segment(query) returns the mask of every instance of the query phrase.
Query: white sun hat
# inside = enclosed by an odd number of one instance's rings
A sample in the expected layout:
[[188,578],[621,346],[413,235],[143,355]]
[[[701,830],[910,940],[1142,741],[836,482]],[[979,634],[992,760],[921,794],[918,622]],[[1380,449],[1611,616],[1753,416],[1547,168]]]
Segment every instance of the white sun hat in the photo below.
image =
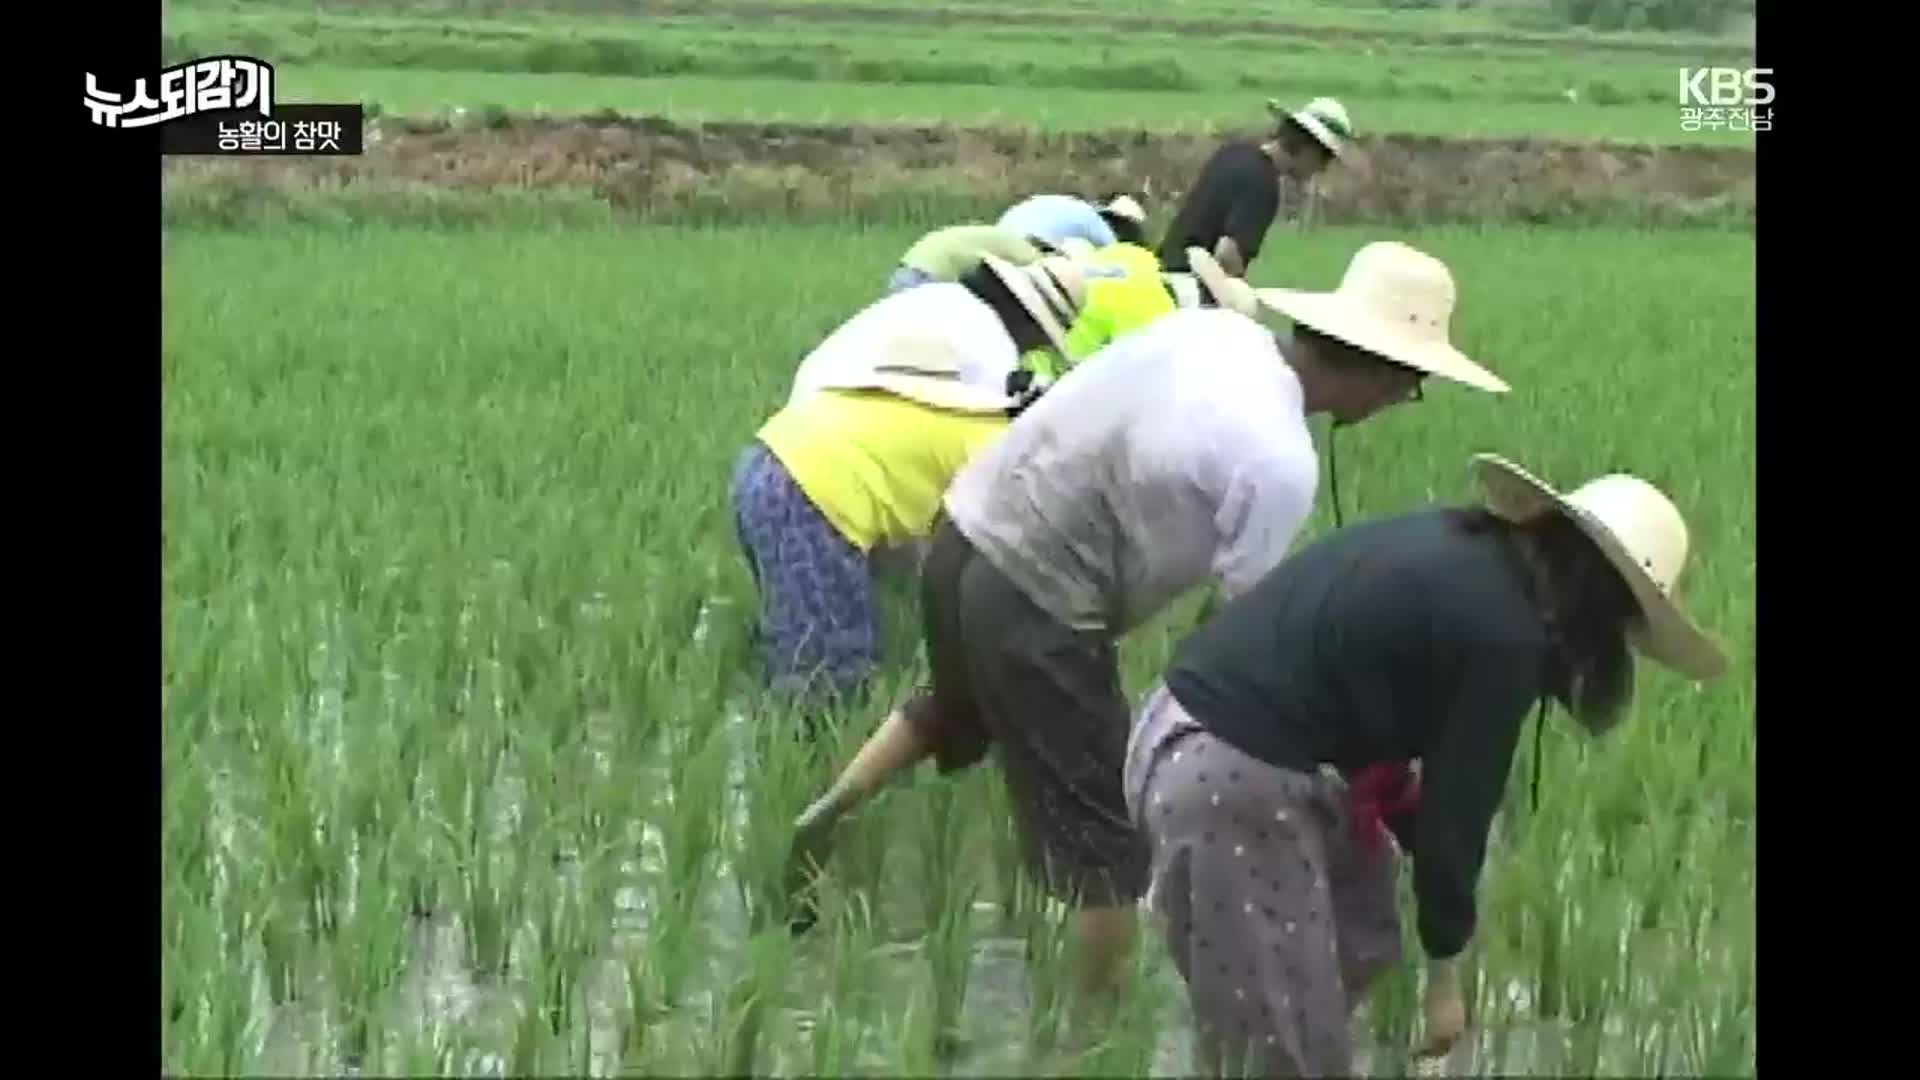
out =
[[1067,329],[1077,318],[1086,301],[1086,281],[1084,272],[1071,257],[1046,256],[1031,264],[1017,266],[989,253],[983,257],[986,264],[1035,320],[1055,350],[1063,357],[1070,355],[1065,339]]
[[1121,194],[1099,205],[1098,209],[1102,212],[1114,215],[1137,224],[1145,224],[1146,214],[1140,203],[1129,194]]
[[1297,110],[1288,110],[1276,99],[1268,99],[1267,108],[1275,116],[1289,120],[1305,131],[1337,158],[1345,159],[1351,150],[1354,133],[1347,111],[1341,103],[1330,97],[1319,97]]
[[1381,241],[1368,244],[1353,257],[1338,288],[1330,293],[1271,288],[1255,289],[1259,303],[1315,330],[1402,365],[1491,393],[1504,393],[1510,388],[1504,381],[1460,352],[1449,341],[1450,322],[1456,301],[1455,282],[1445,263],[1400,241]]
[[1727,670],[1725,651],[1682,611],[1675,598],[1677,583],[1689,553],[1689,533],[1681,512],[1663,492],[1643,479],[1619,472],[1594,479],[1565,495],[1513,462],[1491,453],[1474,455],[1472,464],[1490,511],[1506,521],[1527,522],[1554,511],[1566,515],[1599,549],[1631,588],[1643,615],[1630,626],[1629,637],[1635,647],[1650,658],[1696,680],[1712,679]]
[[951,340],[933,328],[907,330],[891,334],[877,344],[869,365],[863,370],[829,379],[819,387],[824,390],[858,390],[881,391],[935,408],[960,412],[990,414],[1005,412],[1015,401],[1005,390],[966,380],[961,354]]

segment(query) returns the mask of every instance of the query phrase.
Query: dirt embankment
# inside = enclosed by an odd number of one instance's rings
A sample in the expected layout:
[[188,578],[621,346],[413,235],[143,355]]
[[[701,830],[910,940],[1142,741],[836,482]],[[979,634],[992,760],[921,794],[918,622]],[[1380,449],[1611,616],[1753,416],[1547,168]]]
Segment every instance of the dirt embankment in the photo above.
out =
[[[473,192],[564,190],[589,193],[622,213],[651,216],[722,204],[732,212],[886,214],[904,198],[1001,206],[1033,191],[1138,190],[1163,207],[1182,193],[1219,140],[1213,137],[1124,132],[1047,135],[1005,130],[941,127],[894,128],[737,123],[682,125],[659,119],[495,120],[463,127],[384,120],[360,158],[173,158],[167,166],[170,187],[340,190],[399,184]],[[1630,146],[1384,135],[1364,140],[1362,161],[1329,174],[1313,207],[1316,220],[1341,222],[1752,220],[1755,154],[1739,148]]]

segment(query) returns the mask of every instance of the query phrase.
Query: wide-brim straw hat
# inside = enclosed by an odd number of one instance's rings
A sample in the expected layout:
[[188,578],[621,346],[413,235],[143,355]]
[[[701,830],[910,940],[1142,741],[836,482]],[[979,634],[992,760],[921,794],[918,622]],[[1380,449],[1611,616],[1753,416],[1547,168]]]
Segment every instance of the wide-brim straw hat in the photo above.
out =
[[1014,402],[1004,386],[987,386],[965,380],[961,358],[953,343],[933,329],[905,331],[889,335],[879,346],[870,366],[861,374],[837,379],[823,385],[822,389],[882,391],[931,407],[961,412],[989,414],[1005,412]]
[[1456,297],[1455,281],[1443,261],[1396,240],[1369,243],[1353,257],[1337,290],[1326,292],[1265,288],[1254,290],[1260,303],[1310,328],[1398,364],[1488,392],[1505,393],[1509,385],[1450,344],[1449,333]]
[[1055,350],[1063,357],[1070,355],[1065,338],[1067,329],[1077,318],[1086,301],[1086,275],[1073,259],[1059,256],[1047,256],[1025,266],[1016,266],[996,256],[989,254],[983,257],[986,264],[1034,319]]
[[1702,680],[1716,677],[1727,669],[1727,657],[1721,646],[1691,620],[1675,599],[1676,587],[1688,555],[1689,533],[1683,515],[1666,495],[1647,481],[1625,473],[1609,474],[1590,481],[1565,495],[1522,467],[1495,454],[1474,455],[1472,465],[1490,512],[1505,520],[1523,524],[1555,511],[1566,516],[1596,545],[1629,586],[1640,607],[1641,617],[1629,627],[1629,641],[1646,656],[1689,677]]
[[1267,99],[1267,108],[1274,116],[1291,122],[1307,133],[1338,159],[1346,159],[1351,153],[1354,132],[1348,113],[1341,103],[1330,97],[1319,97],[1297,110],[1289,110],[1276,99]]

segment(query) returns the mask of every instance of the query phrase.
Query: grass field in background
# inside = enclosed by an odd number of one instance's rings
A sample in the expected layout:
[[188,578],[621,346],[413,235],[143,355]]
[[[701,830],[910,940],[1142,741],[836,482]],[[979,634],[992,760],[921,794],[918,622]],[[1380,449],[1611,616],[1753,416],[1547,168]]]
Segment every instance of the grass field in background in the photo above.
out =
[[[624,79],[594,75],[524,75],[336,67],[283,67],[279,81],[293,101],[368,102],[399,116],[499,108],[518,113],[577,115],[602,110],[669,117],[683,123],[745,119],[871,125],[959,125],[1047,131],[1108,131],[1141,127],[1162,133],[1260,131],[1268,120],[1259,95],[1229,89],[1206,93],[1056,89],[1024,98],[990,86],[887,86],[770,79],[717,79],[692,75],[662,79]],[[1569,138],[1676,145],[1752,146],[1752,133],[1682,132],[1678,111],[1655,105],[1585,110],[1547,104],[1459,104],[1413,100],[1350,100],[1347,108],[1372,118],[1382,130],[1412,135]]]
[[[1210,93],[1057,89],[1026,97],[989,86],[897,86],[692,76],[645,79],[584,75],[540,75],[286,66],[278,74],[290,100],[376,102],[387,114],[420,115],[499,107],[515,113],[583,114],[601,110],[664,116],[680,122],[745,120],[841,124],[941,124],[1067,131],[1090,131],[1143,128],[1166,133],[1262,130],[1268,122],[1260,92]],[[1543,103],[1456,103],[1404,99],[1346,100],[1351,113],[1368,117],[1380,130],[1429,135],[1587,139],[1663,145],[1753,145],[1752,133],[1681,130],[1678,110],[1654,105],[1588,109]]]
[[[596,11],[439,15],[415,9],[321,9],[183,4],[168,16],[166,53],[169,61],[233,51],[270,58],[281,70],[283,96],[290,100],[358,100],[404,111],[491,106],[663,113],[677,118],[991,121],[1001,117],[1058,127],[1260,126],[1266,96],[1294,100],[1331,93],[1347,103],[1363,133],[1530,135],[1660,142],[1750,142],[1750,135],[1679,130],[1677,64],[1709,62],[1729,49],[1690,58],[1635,51],[1583,51],[1576,45],[1388,43],[1242,32],[1114,30],[1098,22],[930,25],[905,19],[745,15],[723,6],[701,16],[622,16]],[[1166,14],[1202,18],[1181,8]]]
[[[755,928],[790,819],[873,721],[854,715],[839,746],[810,757],[789,741],[792,720],[752,704],[746,638],[753,602],[725,500],[729,467],[813,343],[877,292],[915,230],[766,224],[747,228],[171,231],[166,240],[163,358],[163,1044],[168,1072],[573,1073],[975,1074],[1026,1069],[1061,974],[1043,912],[1015,893],[1004,799],[990,772],[914,782],[885,795],[848,828],[829,919],[805,940]],[[1667,488],[1689,515],[1696,555],[1682,586],[1690,606],[1732,645],[1732,675],[1701,690],[1643,664],[1637,710],[1615,737],[1593,744],[1550,718],[1537,814],[1527,806],[1531,753],[1521,755],[1488,861],[1481,932],[1469,957],[1473,1042],[1453,1065],[1462,1072],[1750,1075],[1754,1069],[1754,375],[1750,235],[1464,228],[1404,236],[1449,261],[1460,281],[1457,341],[1516,387],[1504,400],[1445,389],[1338,438],[1347,519],[1468,497],[1467,455],[1499,450],[1564,483],[1628,468]],[[1082,1070],[1103,1076],[1184,1070],[1185,1001],[1150,936],[1127,1020]],[[1257,283],[1329,288],[1370,229],[1274,235]],[[1395,1070],[1417,1008],[1411,965],[1392,977],[1361,1019],[1376,1068]],[[1128,688],[1144,689],[1188,616],[1183,610],[1127,644]],[[891,690],[913,675],[897,608]],[[957,1062],[935,1057],[948,1029],[960,1039]]]
[[1188,22],[1257,21],[1265,26],[1414,38],[1469,35],[1527,42],[1543,47],[1682,48],[1732,52],[1742,47],[1742,38],[1722,33],[1675,30],[1599,30],[1563,22],[1540,0],[1491,0],[1466,6],[1439,3],[1423,6],[1366,0],[1044,0],[929,0],[924,4],[893,0],[629,0],[403,0],[190,0],[186,6],[176,1],[174,7],[251,10],[274,7],[308,11],[347,12],[386,11],[460,18],[543,15],[672,18],[703,13],[722,18],[750,10],[781,9],[813,21],[956,21],[1015,18],[1037,22],[1109,23],[1125,19],[1175,20]]

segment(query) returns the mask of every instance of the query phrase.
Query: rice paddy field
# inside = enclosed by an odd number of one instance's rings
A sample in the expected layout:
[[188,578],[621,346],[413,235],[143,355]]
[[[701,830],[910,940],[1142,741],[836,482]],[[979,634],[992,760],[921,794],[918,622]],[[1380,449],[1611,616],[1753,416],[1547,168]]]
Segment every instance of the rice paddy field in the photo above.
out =
[[[800,719],[758,698],[749,636],[755,599],[727,505],[728,472],[812,345],[879,292],[899,252],[938,220],[901,210],[852,220],[646,221],[526,198],[448,226],[342,214],[325,224],[184,218],[167,228],[163,274],[162,1000],[164,1070],[179,1075],[1180,1075],[1190,1070],[1185,994],[1156,936],[1145,933],[1119,1023],[1089,1034],[1063,1022],[1059,915],[1024,885],[998,774],[913,775],[843,827],[818,928],[796,939],[779,919],[776,890],[790,822],[920,673],[910,581],[886,581],[887,665],[871,701],[835,717],[823,744],[799,741]],[[1446,259],[1461,287],[1455,341],[1514,384],[1501,400],[1440,386],[1333,442],[1346,520],[1472,497],[1467,456],[1497,450],[1564,484],[1624,468],[1664,486],[1688,513],[1695,553],[1682,587],[1691,608],[1729,643],[1733,672],[1701,688],[1642,664],[1632,717],[1602,742],[1550,713],[1538,750],[1524,738],[1481,882],[1481,929],[1466,958],[1470,1035],[1445,1062],[1417,1062],[1420,953],[1404,879],[1407,957],[1354,1019],[1368,1075],[1750,1075],[1755,1071],[1754,238],[1745,227],[1296,226],[1278,222],[1254,283],[1331,288],[1362,243],[1397,237]],[[1236,84],[1265,35],[1296,50],[1270,65],[1281,96],[1318,93],[1292,66],[1365,84],[1391,63],[1459,95],[1448,106],[1396,90],[1367,105],[1371,125],[1457,134],[1502,126],[1555,138],[1650,110],[1674,59],[1660,44],[1740,51],[1731,39],[1559,31],[1500,6],[1404,10],[1290,0],[966,5],[1007,25],[802,0],[756,15],[740,4],[620,20],[655,5],[551,0],[542,6],[175,3],[168,49],[285,56],[283,100],[391,97],[397,112],[535,102],[576,91],[636,112],[625,82],[697,87],[674,109],[873,123],[916,110],[1072,126],[1122,104],[1153,130],[1203,126],[1268,93]],[[1089,66],[1166,53],[1192,84],[1160,89],[1057,85],[1030,108],[1017,84],[846,79],[856,63],[924,64],[929,48],[1030,79],[1064,52]],[[1246,16],[1376,37],[1314,38],[1274,30],[1193,50],[1099,19],[1231,19]],[[535,45],[565,59],[594,39],[735,65],[648,76],[522,62]],[[1632,100],[1608,106],[1523,100],[1524,72],[1550,54]],[[1197,596],[1124,644],[1127,686],[1142,694],[1195,616]],[[810,68],[763,72],[785,24]],[[1415,39],[1436,33],[1492,35],[1498,42],[1445,47]],[[1046,38],[1069,15],[1088,20],[1064,41]],[[1332,527],[1325,486],[1309,535]]]
[[[992,1073],[1038,1068],[1058,965],[1024,951],[1050,923],[1016,888],[1003,798],[992,775],[914,780],[858,819],[836,867],[834,917],[802,941],[758,924],[788,823],[874,718],[849,715],[840,752],[809,754],[792,738],[794,719],[755,705],[745,639],[752,599],[723,496],[728,468],[812,341],[873,292],[914,232],[768,226],[722,230],[188,233],[171,237],[165,296],[165,1017],[168,1068],[185,1072],[707,1073]],[[1478,1072],[1739,1073],[1753,1069],[1753,673],[1742,658],[1729,680],[1700,691],[1650,671],[1622,735],[1593,745],[1555,721],[1546,730],[1538,809],[1526,799],[1533,759],[1520,761],[1484,881],[1485,926],[1472,957],[1475,1042],[1454,1065]],[[1687,593],[1744,658],[1753,636],[1752,252],[1744,236],[1497,230],[1409,235],[1453,264],[1463,285],[1459,338],[1518,387],[1510,401],[1447,392],[1340,438],[1342,494],[1350,517],[1467,496],[1465,457],[1480,448],[1509,452],[1563,481],[1625,467],[1668,487],[1692,515],[1700,558]],[[1139,1017],[1077,1066],[1102,1075],[1184,1067],[1184,1003],[1151,939],[1137,979]],[[1270,266],[1291,281],[1330,286],[1366,232],[1325,230],[1286,243]],[[1410,972],[1384,989],[1362,1019],[1379,1068],[1397,1068],[1416,1003]],[[1129,643],[1129,683],[1144,690],[1189,612]],[[912,676],[911,638],[895,633],[893,687]]]

